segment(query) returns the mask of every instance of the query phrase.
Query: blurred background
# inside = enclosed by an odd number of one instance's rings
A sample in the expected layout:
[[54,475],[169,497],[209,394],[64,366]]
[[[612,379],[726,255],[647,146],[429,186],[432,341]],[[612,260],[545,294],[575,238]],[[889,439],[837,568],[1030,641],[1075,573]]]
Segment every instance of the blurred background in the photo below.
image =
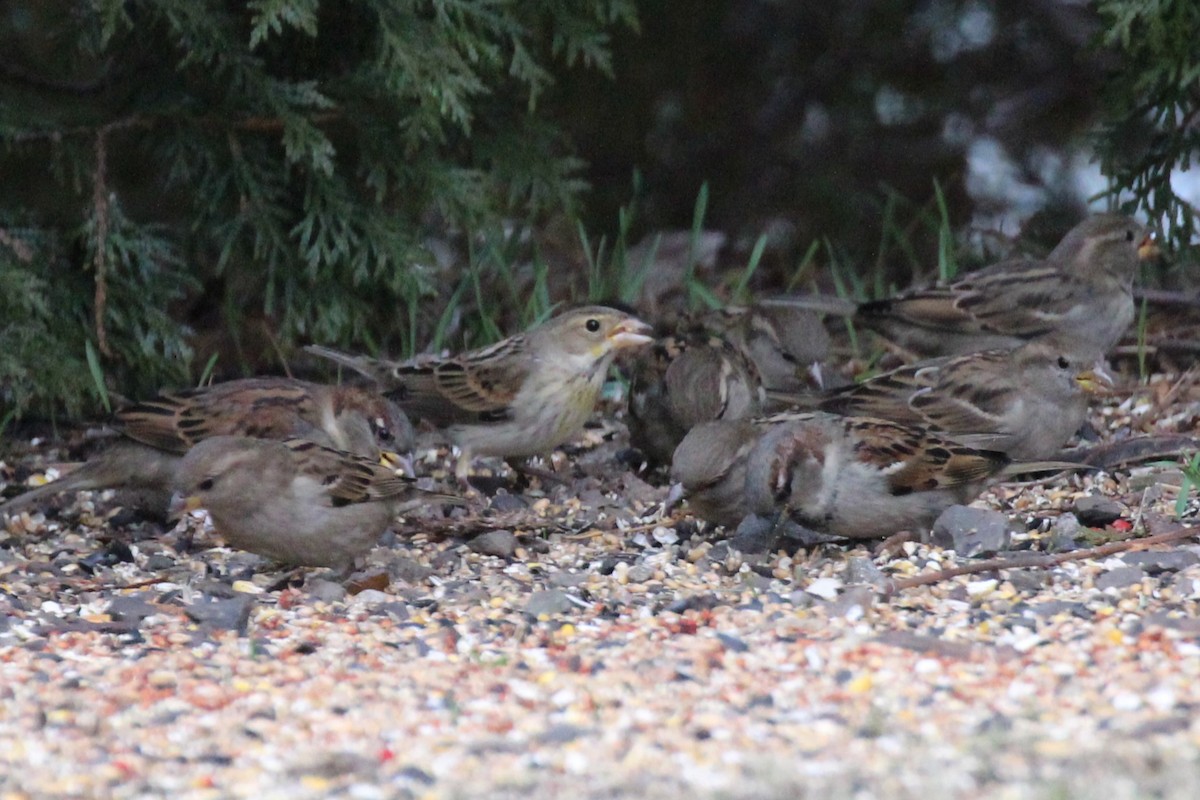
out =
[[841,2],[560,0],[504,5],[446,2],[280,0],[274,3],[159,0],[5,0],[0,15],[0,416],[94,413],[104,391],[136,396],[164,386],[294,368],[296,346],[313,341],[396,356],[483,344],[575,302],[619,299],[649,316],[793,290],[873,296],[1015,252],[1042,252],[1091,208],[1133,212],[1159,229],[1168,257],[1141,281],[1188,306],[1194,209],[1200,195],[1190,161],[1198,146],[1200,4],[1042,0],[852,0]]

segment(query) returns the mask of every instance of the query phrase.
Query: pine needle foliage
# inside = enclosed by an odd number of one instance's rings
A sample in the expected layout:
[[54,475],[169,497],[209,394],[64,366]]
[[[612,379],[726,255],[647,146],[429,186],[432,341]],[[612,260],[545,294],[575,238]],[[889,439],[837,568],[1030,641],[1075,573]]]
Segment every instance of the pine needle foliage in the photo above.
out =
[[88,341],[100,355],[107,384],[129,395],[188,380],[192,366],[182,301],[202,296],[225,311],[265,315],[282,341],[368,342],[392,352],[412,351],[434,330],[442,307],[424,299],[444,295],[445,282],[423,244],[431,235],[466,235],[532,221],[573,207],[581,165],[561,131],[539,114],[538,101],[558,70],[579,67],[610,72],[610,34],[637,25],[633,0],[250,0],[13,0],[0,8],[0,169],[6,177],[0,200],[0,409],[78,412],[93,405],[95,391],[84,360]]
[[1164,241],[1176,251],[1174,255],[1180,265],[1194,261],[1193,239],[1197,231],[1197,209],[1177,195],[1171,176],[1189,170],[1200,149],[1200,49],[1196,44],[1196,31],[1200,30],[1200,5],[1192,0],[1103,0],[1096,6],[1105,26],[1100,44],[1114,51],[1118,59],[1105,85],[1106,119],[1094,139],[1103,172],[1113,180],[1107,193],[1119,206],[1142,209],[1167,232]]

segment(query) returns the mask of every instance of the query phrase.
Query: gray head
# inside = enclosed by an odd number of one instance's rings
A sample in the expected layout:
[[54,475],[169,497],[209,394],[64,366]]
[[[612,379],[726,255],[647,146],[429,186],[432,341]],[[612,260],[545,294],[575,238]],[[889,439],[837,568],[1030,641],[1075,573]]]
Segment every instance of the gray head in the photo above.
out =
[[183,458],[176,473],[170,512],[174,514],[199,508],[209,508],[213,505],[224,508],[234,508],[247,501],[249,483],[258,488],[282,483],[294,469],[290,452],[286,445],[278,441],[236,436],[215,436],[198,443]]
[[1131,282],[1140,261],[1154,257],[1158,252],[1151,230],[1132,219],[1117,214],[1098,214],[1085,219],[1069,231],[1047,258],[1071,272],[1084,274],[1102,272]]

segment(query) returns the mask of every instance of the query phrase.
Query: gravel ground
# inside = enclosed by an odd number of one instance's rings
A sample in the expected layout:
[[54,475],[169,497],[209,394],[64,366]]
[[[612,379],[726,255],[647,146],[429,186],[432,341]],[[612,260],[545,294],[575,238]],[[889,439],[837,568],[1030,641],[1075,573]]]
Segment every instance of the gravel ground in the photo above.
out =
[[[108,494],[82,494],[41,513],[9,520],[0,547],[0,797],[349,798],[931,798],[1198,797],[1200,787],[1200,545],[1187,538],[1171,546],[1030,568],[973,573],[893,592],[894,581],[977,561],[922,542],[747,554],[685,515],[661,519],[662,479],[636,477],[620,465],[621,427],[604,422],[559,467],[571,484],[498,497],[487,512],[433,509],[402,522],[346,587],[317,572],[281,573],[254,557],[222,548],[201,517],[174,531],[135,517]],[[973,506],[1004,511],[1015,527],[1002,558],[1081,547],[1172,527],[1180,472],[1158,466],[1063,478],[1048,485],[998,486]],[[1195,430],[1198,405],[1163,376],[1133,399],[1098,410],[1093,424],[1108,437]],[[0,465],[10,482],[35,481],[57,453],[44,442]],[[1103,496],[1120,516],[1102,528],[1076,527],[1071,513],[1084,496]],[[446,469],[444,451],[428,450],[418,462],[437,477]]]

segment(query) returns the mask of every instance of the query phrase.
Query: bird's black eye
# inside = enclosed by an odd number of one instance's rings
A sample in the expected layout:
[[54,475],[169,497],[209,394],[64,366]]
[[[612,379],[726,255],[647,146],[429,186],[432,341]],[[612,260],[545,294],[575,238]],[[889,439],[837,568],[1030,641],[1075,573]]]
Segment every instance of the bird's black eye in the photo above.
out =
[[1133,242],[1135,238],[1135,233],[1131,230],[1127,230],[1125,238],[1127,242]]
[[1067,359],[1063,356],[1059,356],[1057,360],[1057,364],[1060,369],[1066,369],[1069,367],[1069,363]]
[[601,329],[601,324],[599,320],[594,318],[589,318],[585,324],[586,330],[593,333],[597,332]]
[[208,491],[212,489],[215,482],[213,478],[207,478],[198,483],[198,488],[202,491]]

